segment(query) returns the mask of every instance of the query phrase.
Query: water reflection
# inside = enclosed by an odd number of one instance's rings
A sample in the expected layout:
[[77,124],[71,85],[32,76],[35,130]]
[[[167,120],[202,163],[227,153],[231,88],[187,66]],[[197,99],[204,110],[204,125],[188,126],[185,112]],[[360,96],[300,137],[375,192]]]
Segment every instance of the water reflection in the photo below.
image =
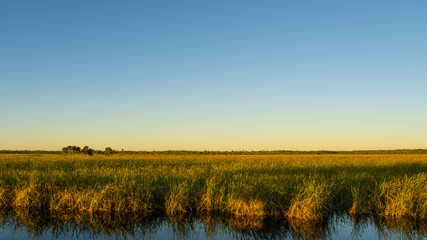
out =
[[370,228],[374,227],[377,234],[378,238],[389,239],[427,239],[427,221],[416,221],[412,219],[406,218],[383,218],[361,217],[353,217],[352,220],[354,224],[354,230],[352,234],[355,236],[359,235]]
[[0,239],[7,239],[100,239],[423,239],[427,238],[427,221],[416,222],[409,219],[395,219],[375,218],[367,216],[350,216],[346,214],[336,214],[321,222],[305,222],[281,219],[257,218],[238,218],[232,217],[228,218],[211,216],[190,216],[170,217],[162,215],[142,216],[129,215],[123,216],[101,215],[54,215],[44,212],[33,212],[29,211],[17,212],[2,210],[0,214]]

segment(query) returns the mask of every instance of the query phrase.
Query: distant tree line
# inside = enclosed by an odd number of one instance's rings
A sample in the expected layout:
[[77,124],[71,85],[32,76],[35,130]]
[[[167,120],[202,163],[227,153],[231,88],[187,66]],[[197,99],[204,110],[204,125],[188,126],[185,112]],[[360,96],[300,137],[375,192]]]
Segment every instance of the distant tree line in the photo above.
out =
[[62,151],[57,151],[39,150],[0,150],[0,154],[60,154],[61,152]]
[[87,146],[85,146],[82,148],[81,148],[77,146],[73,146],[69,145],[70,146],[64,147],[62,148],[62,152],[66,154],[86,154],[93,157],[94,153],[100,154],[111,155],[116,152],[110,147],[106,147],[104,151],[99,150],[95,150]]
[[304,151],[282,150],[277,150],[245,151],[193,151],[179,150],[157,151],[126,151],[122,150],[119,154],[148,155],[340,155],[338,154],[347,155],[377,154],[427,154],[427,149],[397,149],[395,150],[364,150],[342,151],[330,151],[326,150],[312,151]]
[[[72,154],[101,154],[109,155],[114,154],[122,154],[145,155],[324,155],[347,154],[351,155],[364,154],[427,154],[427,149],[407,149],[385,150],[365,150],[343,151],[303,151],[282,150],[264,151],[193,151],[179,150],[157,151],[126,151],[122,149],[121,151],[115,151],[110,147],[106,147],[104,151],[100,150],[94,150],[86,146],[82,148],[75,146],[68,146],[61,149],[63,153]],[[0,154],[56,154],[61,153],[61,151],[30,150],[0,150]]]
[[62,151],[67,154],[79,154],[81,153],[86,154],[90,156],[94,156],[93,155],[94,150],[93,149],[88,147],[89,146],[84,146],[83,149],[77,146],[73,146],[69,145],[70,146],[64,147],[63,146]]

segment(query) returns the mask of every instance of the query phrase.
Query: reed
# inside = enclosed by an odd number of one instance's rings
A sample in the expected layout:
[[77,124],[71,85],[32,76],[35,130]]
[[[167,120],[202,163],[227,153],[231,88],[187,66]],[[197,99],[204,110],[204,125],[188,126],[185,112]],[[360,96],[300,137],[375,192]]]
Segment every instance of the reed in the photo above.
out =
[[7,189],[3,188],[5,187],[0,187],[0,208],[6,207],[7,206],[11,204],[9,204],[10,200],[10,194],[7,193]]
[[325,183],[317,183],[313,180],[303,184],[299,191],[294,198],[288,211],[286,215],[290,218],[301,220],[320,220],[324,218],[329,212],[331,208],[332,198],[332,186]]
[[230,204],[230,213],[235,216],[241,217],[246,216],[258,217],[267,215],[268,214],[264,211],[265,207],[265,203],[264,202],[257,199],[252,198],[247,200],[241,199],[232,199],[229,204]]
[[402,216],[423,219],[427,219],[427,176],[424,172],[410,177],[406,177],[402,179],[398,179],[394,178],[390,180],[381,183],[378,190],[377,207],[378,213],[385,216],[400,217]]
[[186,181],[183,182],[178,184],[173,184],[170,188],[170,192],[168,197],[166,200],[166,213],[169,215],[180,215],[185,214],[192,211],[193,205],[192,201],[191,200],[190,190],[191,188],[190,184]]
[[262,219],[268,216],[275,216],[304,221],[322,219],[333,211],[344,209],[355,215],[361,213],[397,217],[410,217],[416,219],[425,219],[427,215],[427,155],[268,155],[152,155],[78,156],[69,156],[58,154],[0,154],[0,207],[15,209],[21,211],[45,210],[56,214],[71,213],[75,216],[82,215],[111,214],[116,215],[145,215],[155,212],[166,212],[170,217],[195,213],[228,215],[235,218],[245,218]]
[[213,212],[225,212],[227,204],[226,201],[227,196],[226,195],[226,190],[225,186],[221,186],[221,184],[215,176],[211,178],[207,179],[204,186],[204,190],[198,203],[197,211],[205,214],[209,214]]

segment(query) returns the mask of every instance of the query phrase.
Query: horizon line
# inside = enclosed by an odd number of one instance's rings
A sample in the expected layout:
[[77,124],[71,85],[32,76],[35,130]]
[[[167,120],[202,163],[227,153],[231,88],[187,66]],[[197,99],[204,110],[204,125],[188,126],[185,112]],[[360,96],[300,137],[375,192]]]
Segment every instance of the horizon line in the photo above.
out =
[[[112,149],[119,152],[123,151],[124,152],[282,152],[339,152],[344,152],[367,151],[400,151],[404,150],[406,151],[423,150],[427,150],[427,148],[404,148],[382,149],[363,149],[341,150],[326,149],[310,150],[295,150],[287,149],[265,150],[205,150],[193,150],[179,149],[157,150],[127,150],[123,148],[121,149]],[[61,152],[61,149],[56,150],[52,150],[32,149],[34,150],[26,149],[0,149],[0,152],[9,151],[16,152],[20,151],[24,151],[37,152],[37,151],[44,152]],[[93,149],[96,151],[103,151],[100,149]]]

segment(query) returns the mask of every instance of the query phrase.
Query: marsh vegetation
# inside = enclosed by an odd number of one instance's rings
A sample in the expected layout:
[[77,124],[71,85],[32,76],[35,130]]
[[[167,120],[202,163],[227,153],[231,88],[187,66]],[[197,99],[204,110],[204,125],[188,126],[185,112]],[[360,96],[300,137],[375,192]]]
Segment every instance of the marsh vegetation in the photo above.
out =
[[124,155],[118,154],[110,156],[98,155],[93,156],[56,154],[0,154],[0,208],[11,210],[22,215],[43,211],[60,219],[69,217],[90,218],[94,216],[107,215],[145,216],[156,213],[161,213],[174,218],[192,214],[202,216],[218,215],[230,217],[234,219],[249,219],[262,220],[266,218],[275,217],[301,221],[319,221],[338,211],[345,211],[353,215],[369,214],[381,217],[406,218],[422,220],[427,218],[427,155],[420,154],[370,155],[193,155]]

